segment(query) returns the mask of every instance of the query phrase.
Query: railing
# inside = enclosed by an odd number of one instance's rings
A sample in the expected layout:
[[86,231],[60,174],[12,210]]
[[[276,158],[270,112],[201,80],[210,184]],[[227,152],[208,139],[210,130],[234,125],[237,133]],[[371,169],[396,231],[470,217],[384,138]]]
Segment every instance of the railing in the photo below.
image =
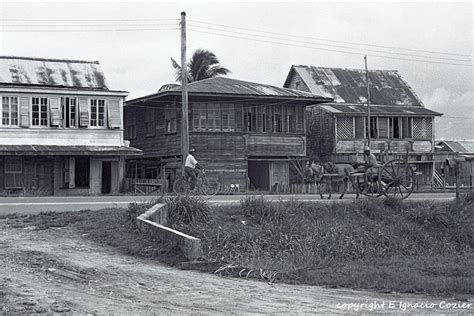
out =
[[152,193],[157,190],[157,188],[162,186],[165,185],[161,179],[133,178],[125,178],[124,181],[124,192],[141,193],[143,194]]

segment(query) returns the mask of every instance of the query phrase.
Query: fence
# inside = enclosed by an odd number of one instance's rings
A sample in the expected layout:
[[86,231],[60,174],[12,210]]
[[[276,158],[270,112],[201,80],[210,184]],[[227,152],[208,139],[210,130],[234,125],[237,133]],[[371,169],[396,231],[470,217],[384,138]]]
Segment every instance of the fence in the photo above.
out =
[[[152,193],[157,190],[158,187],[165,185],[161,179],[131,178],[125,178],[123,188],[125,192],[140,193],[145,194]],[[165,186],[165,190],[167,189]]]

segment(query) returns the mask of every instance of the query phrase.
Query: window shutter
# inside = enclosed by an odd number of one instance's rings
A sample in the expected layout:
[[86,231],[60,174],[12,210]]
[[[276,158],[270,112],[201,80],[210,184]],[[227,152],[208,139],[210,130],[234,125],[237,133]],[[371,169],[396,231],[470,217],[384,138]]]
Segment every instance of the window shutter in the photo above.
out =
[[30,125],[30,115],[29,98],[27,97],[20,97],[20,101],[19,99],[20,105],[20,126],[23,127],[29,127]]
[[50,97],[50,118],[51,122],[50,122],[52,126],[60,126],[61,119],[60,106],[59,98],[57,97]]
[[121,126],[120,113],[120,103],[118,99],[109,99],[108,102],[108,119],[109,127],[112,128],[120,128]]
[[[378,120],[379,134],[379,138],[393,138],[393,134],[389,136],[389,131],[388,133],[389,128],[388,121],[389,118],[385,117],[379,117]],[[393,120],[392,123],[393,125]],[[393,129],[393,126],[392,127]]]
[[82,127],[88,127],[89,125],[89,110],[88,99],[86,98],[79,98],[79,125]]

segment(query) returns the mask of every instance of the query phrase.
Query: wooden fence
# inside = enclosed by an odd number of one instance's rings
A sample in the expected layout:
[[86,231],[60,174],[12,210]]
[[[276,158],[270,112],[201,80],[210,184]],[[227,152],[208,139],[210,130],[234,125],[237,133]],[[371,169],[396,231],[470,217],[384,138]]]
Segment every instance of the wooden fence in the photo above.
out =
[[[125,178],[123,188],[124,192],[136,193],[140,193],[145,194],[152,193],[157,190],[157,188],[164,185],[161,179],[131,178]],[[167,190],[166,186],[164,190]]]

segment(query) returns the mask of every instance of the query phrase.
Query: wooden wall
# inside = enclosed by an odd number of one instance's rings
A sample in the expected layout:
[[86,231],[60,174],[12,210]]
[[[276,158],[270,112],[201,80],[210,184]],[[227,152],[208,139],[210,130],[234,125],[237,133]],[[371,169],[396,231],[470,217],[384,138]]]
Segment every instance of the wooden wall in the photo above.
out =
[[328,155],[335,151],[335,121],[333,116],[322,110],[318,107],[308,107],[306,111],[306,119],[307,139],[306,144],[307,154],[308,158],[321,160]]

